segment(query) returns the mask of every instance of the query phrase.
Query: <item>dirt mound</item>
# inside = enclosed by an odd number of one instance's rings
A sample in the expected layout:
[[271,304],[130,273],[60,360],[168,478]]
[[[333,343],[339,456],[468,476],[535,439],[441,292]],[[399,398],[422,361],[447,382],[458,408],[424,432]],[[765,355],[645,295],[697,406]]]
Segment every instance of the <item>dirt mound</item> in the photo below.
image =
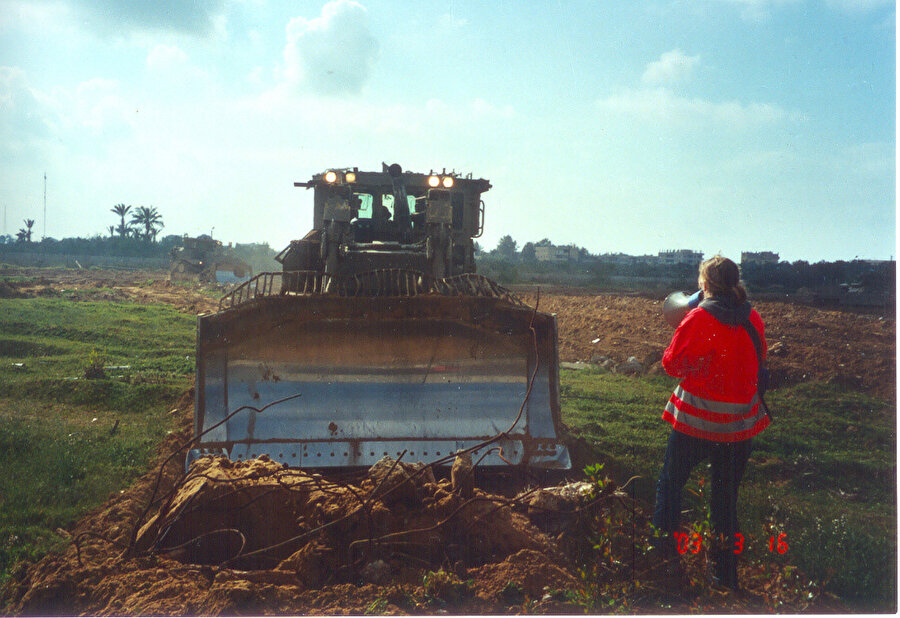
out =
[[[209,457],[195,463],[183,481],[170,462],[160,475],[152,473],[83,520],[73,533],[76,543],[62,554],[49,556],[27,569],[21,566],[6,589],[7,611],[14,613],[123,615],[344,612],[361,613],[392,598],[394,605],[409,611],[452,604],[476,613],[505,610],[507,606],[496,592],[515,580],[528,595],[539,595],[547,583],[572,586],[576,579],[556,543],[532,524],[524,513],[513,510],[508,499],[475,490],[471,498],[463,498],[449,480],[436,480],[428,467],[385,459],[364,474],[338,480],[285,467],[264,458],[237,463]],[[455,585],[423,587],[423,573],[442,574],[445,565]],[[154,498],[156,510],[131,542],[133,531]],[[185,437],[183,433],[167,440],[166,453]]]
[[384,458],[362,477],[338,481],[272,462],[265,457],[240,463],[209,457],[196,462],[178,492],[139,532],[136,551],[152,550],[190,564],[222,565],[244,570],[272,569],[291,574],[307,588],[364,579],[381,580],[408,579],[424,567],[436,570],[446,563],[458,569],[484,565],[526,549],[554,563],[565,562],[555,545],[522,514],[507,508],[508,500],[476,490],[468,500],[455,490],[449,478],[438,482],[425,464],[409,464]]

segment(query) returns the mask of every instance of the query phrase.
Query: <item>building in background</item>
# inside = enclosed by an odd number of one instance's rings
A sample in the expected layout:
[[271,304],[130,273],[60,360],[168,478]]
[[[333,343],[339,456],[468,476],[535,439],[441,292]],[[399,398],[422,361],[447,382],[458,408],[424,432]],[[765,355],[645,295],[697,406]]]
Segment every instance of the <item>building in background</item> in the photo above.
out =
[[703,253],[687,249],[660,251],[658,254],[658,264],[667,265],[678,265],[682,264],[698,268],[703,259]]
[[760,252],[741,252],[741,264],[778,264],[779,260],[779,254],[769,251],[764,251]]
[[576,262],[579,258],[579,252],[577,246],[573,245],[557,246],[552,245],[535,247],[535,260],[543,262]]

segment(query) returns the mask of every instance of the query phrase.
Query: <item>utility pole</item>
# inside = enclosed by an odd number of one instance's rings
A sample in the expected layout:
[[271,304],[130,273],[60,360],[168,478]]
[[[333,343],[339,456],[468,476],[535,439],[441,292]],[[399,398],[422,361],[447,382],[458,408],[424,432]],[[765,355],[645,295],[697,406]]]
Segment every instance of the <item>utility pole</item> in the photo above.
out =
[[43,238],[46,238],[46,209],[47,187],[47,176],[45,171],[44,174],[44,182],[43,205]]

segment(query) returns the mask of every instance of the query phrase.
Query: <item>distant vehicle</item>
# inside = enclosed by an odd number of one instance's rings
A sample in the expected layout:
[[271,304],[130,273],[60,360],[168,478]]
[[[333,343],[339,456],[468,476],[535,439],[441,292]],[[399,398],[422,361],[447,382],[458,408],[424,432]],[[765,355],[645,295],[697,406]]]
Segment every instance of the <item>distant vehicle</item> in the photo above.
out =
[[182,241],[182,246],[173,247],[170,252],[171,261],[170,266],[170,281],[191,281],[207,283],[216,283],[216,271],[230,271],[238,280],[252,275],[251,266],[235,255],[231,247],[224,247],[220,241],[214,239],[210,236],[205,234],[194,238],[185,236]]

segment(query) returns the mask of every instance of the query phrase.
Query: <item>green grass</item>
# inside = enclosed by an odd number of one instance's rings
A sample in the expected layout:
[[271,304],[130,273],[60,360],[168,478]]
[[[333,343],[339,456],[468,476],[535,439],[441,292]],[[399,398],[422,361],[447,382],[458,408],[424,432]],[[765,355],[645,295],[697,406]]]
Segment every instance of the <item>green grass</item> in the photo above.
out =
[[[0,585],[6,579],[14,562],[22,558],[37,558],[64,543],[55,530],[68,527],[110,495],[128,486],[146,467],[151,453],[172,425],[167,412],[189,384],[193,366],[195,319],[168,307],[104,302],[73,302],[60,298],[0,299],[0,513]],[[129,366],[106,371],[106,379],[86,380],[83,373],[93,356],[106,366]]]
[[[775,416],[771,426],[754,439],[754,450],[740,492],[739,511],[749,559],[793,563],[853,606],[866,611],[889,611],[896,606],[896,413],[892,404],[833,385],[806,383],[775,390],[766,395]],[[628,377],[585,371],[562,371],[563,421],[585,439],[594,453],[619,482],[639,474],[634,493],[652,508],[656,482],[671,426],[660,419],[662,408],[676,382],[665,376]],[[694,496],[700,476],[710,476],[703,464],[695,472],[685,495],[686,519],[703,520],[708,505]],[[769,536],[784,533],[789,547],[784,555],[768,552]]]
[[[67,527],[110,494],[126,487],[144,470],[151,452],[171,426],[165,413],[188,385],[193,368],[195,319],[167,307],[49,298],[0,300],[0,585],[16,559],[41,556],[64,542],[54,530]],[[807,383],[772,391],[768,397],[776,416],[773,425],[754,440],[754,453],[741,489],[739,513],[750,559],[790,562],[863,611],[889,611],[896,603],[896,443],[894,406],[863,394],[831,385]],[[563,421],[585,440],[576,455],[606,461],[605,470],[621,482],[636,474],[635,495],[652,507],[655,484],[670,427],[660,419],[662,407],[676,381],[664,376],[631,377],[565,369],[562,374]],[[108,370],[106,379],[87,380],[82,376],[93,354],[107,366],[129,366]],[[784,555],[768,553],[768,536],[774,532],[786,533],[789,550]],[[685,506],[693,520],[703,519],[707,503],[687,492]],[[700,465],[688,489],[695,489],[706,468]],[[118,419],[117,433],[109,432]]]

